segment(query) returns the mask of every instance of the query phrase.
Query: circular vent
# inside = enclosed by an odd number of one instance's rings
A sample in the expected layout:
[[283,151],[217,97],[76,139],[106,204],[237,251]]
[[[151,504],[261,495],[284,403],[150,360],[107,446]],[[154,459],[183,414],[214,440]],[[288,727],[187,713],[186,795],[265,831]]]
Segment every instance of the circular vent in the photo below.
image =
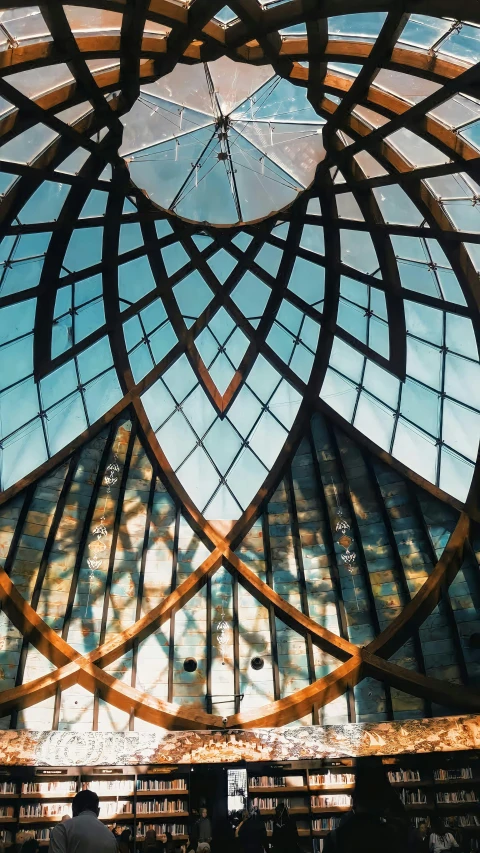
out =
[[251,665],[254,670],[261,670],[264,666],[264,661],[262,658],[258,657],[254,657],[251,661]]
[[197,668],[197,661],[193,658],[187,658],[184,662],[184,670],[187,672],[194,672]]

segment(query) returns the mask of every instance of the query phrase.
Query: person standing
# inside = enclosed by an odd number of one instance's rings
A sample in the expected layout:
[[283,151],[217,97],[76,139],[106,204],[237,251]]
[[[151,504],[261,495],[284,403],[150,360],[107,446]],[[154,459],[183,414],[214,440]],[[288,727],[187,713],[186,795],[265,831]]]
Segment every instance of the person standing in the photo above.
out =
[[243,823],[239,831],[238,837],[242,853],[263,853],[268,849],[267,834],[264,822],[254,807],[249,807],[249,817]]
[[413,837],[413,844],[411,845],[413,849],[413,853],[429,853],[429,833],[427,823],[423,820],[414,832]]
[[85,853],[89,851],[97,853],[118,853],[117,843],[112,833],[98,818],[99,812],[99,797],[94,791],[84,790],[76,794],[72,802],[73,819],[60,823],[54,830],[51,835],[49,847],[49,853]]
[[193,846],[196,850],[199,844],[210,844],[212,840],[212,828],[210,819],[208,817],[207,809],[203,806],[200,810],[200,816],[193,826],[192,839]]
[[290,816],[286,804],[283,802],[277,805],[273,823],[272,844],[274,853],[295,853],[298,845],[298,835],[296,823]]
[[118,840],[118,848],[121,853],[130,853],[131,845],[130,841],[131,837],[131,831],[127,828],[122,831]]
[[411,828],[404,805],[389,784],[382,764],[360,759],[357,764],[355,788],[352,800],[353,808],[337,829],[331,831],[326,838],[323,853],[389,853],[406,853],[410,848]]
[[144,843],[142,849],[143,853],[164,853],[165,847],[163,841],[157,839],[156,833],[155,829],[148,829],[145,834],[145,838]]

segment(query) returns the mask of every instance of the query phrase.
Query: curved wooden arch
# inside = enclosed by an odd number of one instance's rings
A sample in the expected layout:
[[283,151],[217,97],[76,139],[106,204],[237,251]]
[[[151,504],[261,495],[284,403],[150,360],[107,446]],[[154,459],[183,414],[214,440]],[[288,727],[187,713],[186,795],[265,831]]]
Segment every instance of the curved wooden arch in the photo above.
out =
[[[215,728],[223,724],[219,717],[177,706],[146,696],[136,689],[128,687],[102,669],[131,648],[135,640],[141,641],[185,604],[226,559],[246,587],[263,603],[272,603],[278,616],[301,634],[308,632],[316,644],[345,662],[330,674],[286,698],[250,712],[233,715],[227,719],[227,727],[284,724],[297,719],[313,704],[320,706],[335,699],[368,673],[419,696],[432,696],[442,703],[455,706],[459,702],[471,709],[480,710],[480,694],[464,689],[459,693],[455,686],[419,674],[382,660],[377,654],[387,657],[399,648],[437,604],[442,588],[453,580],[462,563],[463,547],[469,528],[468,516],[462,514],[445,550],[434,571],[401,615],[365,649],[360,649],[328,631],[287,603],[245,565],[230,548],[227,539],[239,535],[239,531],[224,538],[203,519],[203,532],[209,529],[217,545],[200,567],[158,606],[131,627],[85,656],[81,656],[49,628],[18,592],[4,571],[0,568],[0,600],[11,621],[35,647],[58,667],[54,673],[0,694],[0,713],[34,704],[77,682],[92,692],[99,691],[100,695],[115,706],[156,724],[185,728]],[[250,519],[244,519],[248,530]]]

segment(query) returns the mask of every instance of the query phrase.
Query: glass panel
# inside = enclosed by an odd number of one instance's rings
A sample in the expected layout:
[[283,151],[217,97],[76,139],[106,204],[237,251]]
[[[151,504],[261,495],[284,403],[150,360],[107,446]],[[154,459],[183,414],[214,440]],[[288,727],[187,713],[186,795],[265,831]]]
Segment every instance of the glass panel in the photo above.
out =
[[[128,114],[122,117],[125,130],[120,154],[125,158],[134,182],[146,190],[152,200],[163,207],[172,209],[189,220],[226,224],[259,219],[293,201],[300,190],[311,183],[317,166],[324,156],[322,129],[324,121],[309,103],[306,90],[277,77],[270,66],[249,66],[223,57],[201,68],[179,64],[172,72],[153,83],[142,87],[140,96]],[[218,135],[219,121],[224,130]]]

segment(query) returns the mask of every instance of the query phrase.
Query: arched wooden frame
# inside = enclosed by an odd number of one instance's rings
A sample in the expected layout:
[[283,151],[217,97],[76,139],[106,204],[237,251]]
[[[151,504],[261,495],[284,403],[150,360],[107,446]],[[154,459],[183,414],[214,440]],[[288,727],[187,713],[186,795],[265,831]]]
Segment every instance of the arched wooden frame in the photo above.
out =
[[[57,667],[55,672],[0,694],[0,714],[32,705],[75,683],[95,692],[117,707],[158,725],[179,728],[208,728],[225,727],[221,717],[175,705],[149,696],[120,682],[103,669],[154,631],[189,600],[224,563],[236,573],[241,583],[263,604],[272,605],[277,616],[302,635],[309,634],[314,643],[343,663],[331,673],[290,696],[249,712],[232,715],[227,719],[226,727],[249,727],[285,724],[299,718],[315,705],[323,706],[369,675],[407,692],[452,707],[460,706],[464,710],[480,710],[480,696],[477,692],[408,670],[386,660],[405,643],[438,603],[443,588],[451,583],[461,566],[470,524],[467,514],[462,513],[440,560],[422,588],[394,621],[365,648],[359,648],[322,627],[286,602],[256,575],[234,552],[235,547],[248,530],[276,483],[286,459],[278,460],[266,485],[266,494],[260,496],[225,537],[200,514],[175,476],[155,439],[151,439],[150,445],[175,494],[180,498],[191,523],[209,541],[212,552],[195,572],[155,608],[131,627],[85,656],[79,655],[45,623],[19,593],[4,570],[0,569],[0,600],[7,615],[24,636]],[[148,430],[149,425],[139,401],[134,404],[140,424]],[[302,433],[302,415],[297,420],[293,441]],[[435,487],[427,484],[430,491],[437,494]]]
[[[5,572],[0,570],[0,601],[13,624],[58,668],[54,673],[0,694],[0,714],[35,703],[76,682],[101,695],[111,703],[156,724],[188,728],[221,727],[221,718],[151,698],[111,677],[102,669],[151,633],[186,603],[223,564],[236,572],[241,583],[263,603],[273,606],[277,616],[340,661],[338,669],[293,695],[252,711],[233,715],[226,721],[229,727],[285,724],[300,717],[314,705],[324,705],[369,675],[409,692],[455,708],[480,710],[480,695],[405,669],[385,660],[403,645],[438,602],[442,586],[451,582],[460,568],[471,517],[479,520],[478,469],[465,508],[374,447],[375,452],[433,493],[464,510],[435,571],[399,617],[364,650],[340,638],[289,605],[247,567],[234,552],[268,498],[301,439],[314,408],[329,409],[318,398],[335,332],[341,267],[335,201],[329,169],[339,165],[347,181],[345,191],[354,191],[366,222],[358,225],[371,233],[382,269],[390,311],[401,319],[390,327],[391,360],[382,365],[403,379],[405,375],[405,337],[401,289],[390,244],[383,246],[385,226],[371,191],[382,179],[367,179],[352,156],[360,151],[369,150],[422,210],[434,236],[440,240],[465,294],[467,309],[480,341],[478,276],[460,240],[480,241],[479,235],[457,234],[422,179],[463,169],[477,179],[479,152],[425,112],[460,91],[478,96],[479,67],[466,68],[458,62],[394,45],[408,12],[432,14],[432,2],[418,0],[400,4],[386,0],[381,8],[389,13],[376,45],[327,38],[325,17],[365,10],[363,0],[324,0],[320,21],[316,0],[297,0],[262,10],[254,0],[231,0],[239,21],[224,29],[212,19],[223,3],[197,0],[188,10],[168,0],[103,4],[124,14],[120,35],[72,35],[60,1],[40,6],[52,34],[52,41],[12,46],[0,53],[0,93],[17,108],[0,120],[0,138],[6,142],[40,121],[60,133],[59,139],[29,168],[7,163],[2,166],[24,176],[0,204],[0,221],[6,233],[15,233],[12,217],[62,160],[80,144],[95,155],[78,177],[67,178],[75,188],[70,206],[55,225],[60,262],[71,232],[68,219],[77,217],[91,188],[112,189],[99,178],[106,163],[111,162],[122,175],[111,192],[104,240],[106,249],[117,247],[123,199],[132,188],[116,151],[121,130],[119,117],[132,106],[141,85],[171,70],[178,61],[201,62],[223,56],[253,64],[270,63],[277,73],[306,88],[317,111],[327,119],[325,138],[328,154],[309,193],[322,195],[322,221],[327,235],[326,294],[321,340],[309,383],[303,383],[265,343],[265,335],[247,330],[251,347],[225,395],[219,396],[193,344],[198,328],[188,333],[172,300],[169,311],[180,344],[137,385],[133,381],[121,329],[114,265],[101,268],[109,281],[107,324],[124,395],[122,402],[68,448],[2,496],[2,502],[66,456],[128,405],[133,407],[152,454],[192,524],[213,549],[202,565],[157,607],[122,634],[82,657],[52,631],[18,593]],[[176,478],[150,427],[140,397],[183,350],[220,415],[227,412],[257,353],[262,352],[302,395],[303,403],[284,449],[258,495],[226,536],[205,520]],[[10,74],[67,60],[76,81],[32,100],[25,97],[7,81]],[[410,127],[451,157],[451,164],[415,170],[392,147],[385,137],[399,127]],[[377,68],[408,72],[440,84],[443,88],[414,107],[373,85]],[[50,264],[34,294],[42,297],[36,323],[35,372],[40,379],[67,359],[50,360],[49,338],[54,301],[46,283],[59,272]],[[360,103],[389,118],[389,123],[375,132],[351,112]],[[89,99],[95,109],[70,127],[57,117],[57,112]],[[141,221],[146,243],[157,214],[136,191],[139,216],[121,221]],[[363,68],[355,81],[327,70],[327,61],[362,62]],[[480,14],[473,0],[456,2],[454,14],[480,24]],[[181,231],[194,265],[206,264],[190,240],[189,224],[174,223],[175,235]],[[146,18],[172,27],[168,37],[155,39],[143,35]],[[85,61],[98,58],[119,59],[119,66],[91,75]],[[302,21],[307,22],[307,37],[280,38],[278,29]],[[281,290],[271,296],[264,326],[272,322],[281,298]],[[306,204],[306,196],[281,215],[295,222]],[[425,303],[462,314],[463,308],[426,296]],[[436,0],[437,15],[452,15],[452,3]],[[109,131],[101,144],[91,141],[92,134],[106,126]],[[335,130],[346,130],[355,142],[346,148]],[[229,309],[242,329],[245,321],[230,302]],[[342,97],[340,106],[322,96],[324,92]],[[228,297],[219,291],[211,311]],[[293,265],[293,246],[283,262]],[[263,226],[260,222],[255,233],[261,241]],[[118,92],[107,102],[104,94]],[[309,69],[299,64],[308,59]],[[168,302],[166,287],[161,296]]]

